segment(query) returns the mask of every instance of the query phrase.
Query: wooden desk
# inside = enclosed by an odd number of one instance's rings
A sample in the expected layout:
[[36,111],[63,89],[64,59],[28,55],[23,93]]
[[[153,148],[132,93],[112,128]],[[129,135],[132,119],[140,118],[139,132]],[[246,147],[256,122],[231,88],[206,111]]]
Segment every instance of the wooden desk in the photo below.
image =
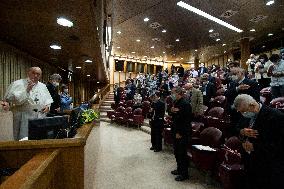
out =
[[[34,189],[38,188],[45,189],[84,189],[84,148],[87,139],[94,125],[95,124],[86,124],[79,128],[77,134],[74,138],[45,140],[16,141],[4,142],[0,142],[0,168],[6,167],[15,168],[20,168],[16,173],[8,178],[5,182],[0,185],[0,189],[9,189],[11,185],[14,187],[10,189]],[[95,125],[99,125],[98,121]],[[36,186],[42,186],[40,187],[34,187]]]

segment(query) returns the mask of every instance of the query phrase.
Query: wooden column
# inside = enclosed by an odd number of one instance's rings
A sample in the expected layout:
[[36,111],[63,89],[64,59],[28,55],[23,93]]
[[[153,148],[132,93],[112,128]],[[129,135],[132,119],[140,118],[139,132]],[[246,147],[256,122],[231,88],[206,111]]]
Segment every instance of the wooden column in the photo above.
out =
[[247,61],[250,56],[250,51],[249,38],[245,37],[247,38],[242,38],[240,42],[241,50],[241,67],[245,69],[247,69],[246,61]]
[[198,69],[199,67],[199,58],[195,57],[194,61],[194,65],[195,69]]
[[156,71],[156,65],[154,65],[154,71],[153,71],[155,75],[157,74]]

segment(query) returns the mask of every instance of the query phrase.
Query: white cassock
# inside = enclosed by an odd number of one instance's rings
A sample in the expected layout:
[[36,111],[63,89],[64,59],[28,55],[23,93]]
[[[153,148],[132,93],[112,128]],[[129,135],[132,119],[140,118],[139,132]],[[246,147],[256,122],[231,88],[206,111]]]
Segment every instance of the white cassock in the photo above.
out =
[[28,79],[21,79],[13,82],[9,87],[5,95],[5,99],[9,102],[13,104],[11,109],[13,113],[13,118],[14,124],[13,122],[14,135],[15,141],[23,138],[28,137],[28,119],[42,118],[46,116],[46,113],[39,112],[46,106],[50,106],[53,100],[45,84],[38,82],[32,89],[29,93],[27,91]]

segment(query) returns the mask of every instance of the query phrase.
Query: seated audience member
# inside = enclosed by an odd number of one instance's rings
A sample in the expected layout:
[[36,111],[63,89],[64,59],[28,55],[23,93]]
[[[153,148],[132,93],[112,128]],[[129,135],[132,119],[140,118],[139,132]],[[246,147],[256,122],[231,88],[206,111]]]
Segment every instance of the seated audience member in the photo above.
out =
[[68,86],[64,85],[62,85],[61,89],[62,89],[60,97],[61,99],[61,112],[64,112],[64,110],[69,110],[71,109],[71,105],[73,101],[72,96],[71,98],[68,92],[69,92]]
[[53,100],[53,102],[50,107],[50,113],[52,114],[56,114],[60,113],[60,107],[61,101],[59,93],[59,85],[62,79],[60,75],[58,74],[52,74],[50,77],[50,79],[46,85],[49,92]]
[[203,97],[202,92],[198,89],[194,88],[193,83],[186,83],[184,87],[186,91],[186,96],[190,103],[192,108],[192,112],[195,117],[196,117],[203,114]]
[[274,54],[270,57],[270,60],[272,63],[268,69],[268,76],[271,76],[271,82],[270,84],[271,88],[272,98],[284,97],[284,60],[281,60],[279,56],[280,55]]
[[201,78],[202,85],[201,87],[201,91],[203,94],[203,101],[204,105],[209,106],[209,104],[210,100],[214,98],[216,95],[216,88],[214,84],[210,82],[209,81],[209,74],[205,73]]
[[253,97],[246,94],[241,94],[236,97],[234,101],[234,108],[243,115],[244,119],[238,124],[240,138],[243,143],[242,145],[245,151],[242,156],[244,161],[246,176],[246,189],[269,189],[284,188],[284,182],[282,181],[284,174],[284,114],[279,111],[279,110],[268,107],[257,102]]
[[53,100],[45,84],[44,84],[39,81],[41,77],[42,73],[41,69],[38,67],[32,67],[27,71],[28,78],[15,81],[9,86],[6,93],[4,98],[6,102],[8,102],[14,105],[11,109],[13,113],[13,119],[14,139],[17,140],[22,139],[28,136],[28,119],[41,118],[45,117],[49,110],[50,105],[53,101]]

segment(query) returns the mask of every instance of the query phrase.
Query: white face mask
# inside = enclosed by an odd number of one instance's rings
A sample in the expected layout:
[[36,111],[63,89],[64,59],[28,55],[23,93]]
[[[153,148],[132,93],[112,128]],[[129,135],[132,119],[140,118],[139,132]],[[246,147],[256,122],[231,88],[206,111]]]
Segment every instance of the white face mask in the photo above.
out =
[[57,87],[59,86],[59,82],[53,82],[53,84],[56,88]]
[[63,92],[67,94],[69,90],[68,89],[64,89]]
[[236,75],[232,75],[231,78],[233,81],[237,81],[238,80],[238,76]]

